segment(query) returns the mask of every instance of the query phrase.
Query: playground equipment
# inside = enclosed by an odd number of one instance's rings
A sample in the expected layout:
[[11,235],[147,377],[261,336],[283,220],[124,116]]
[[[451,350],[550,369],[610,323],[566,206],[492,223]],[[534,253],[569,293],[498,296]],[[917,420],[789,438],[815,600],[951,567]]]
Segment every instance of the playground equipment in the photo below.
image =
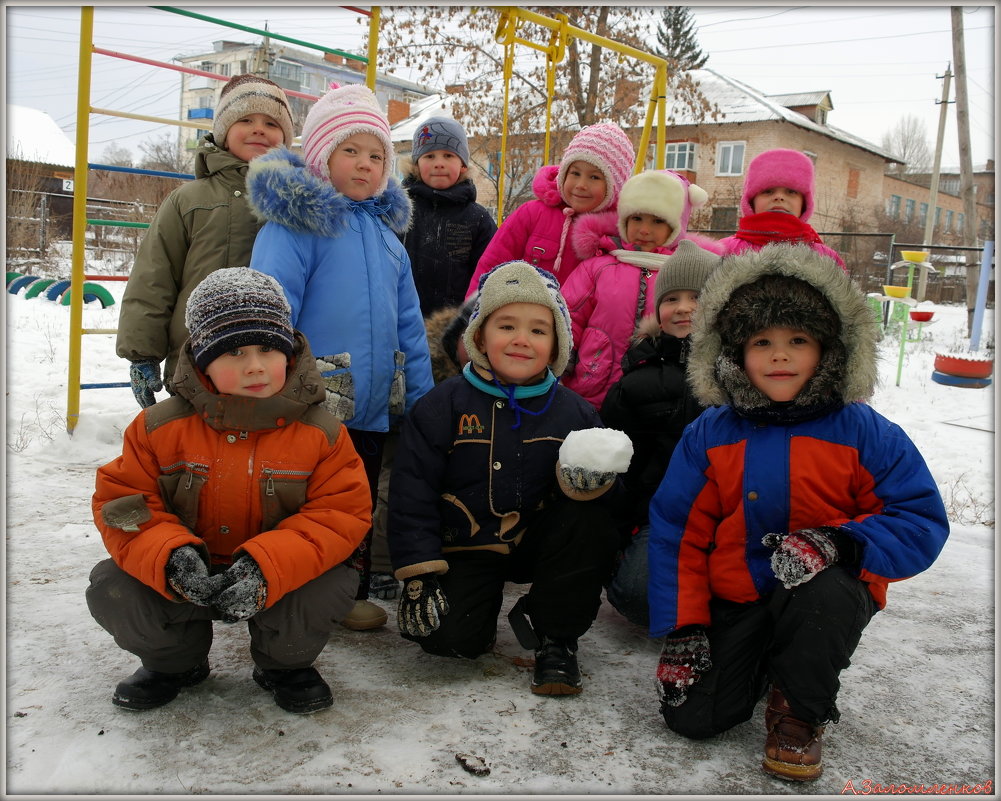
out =
[[[34,298],[44,293],[46,299],[56,301],[65,306],[70,305],[71,301],[71,281],[67,279],[60,280],[40,278],[41,277],[8,272],[7,292],[13,295],[18,295],[22,289],[28,288],[23,297],[27,299]],[[113,297],[105,288],[94,282],[85,282],[82,286],[84,303],[99,301],[103,309],[116,303]]]

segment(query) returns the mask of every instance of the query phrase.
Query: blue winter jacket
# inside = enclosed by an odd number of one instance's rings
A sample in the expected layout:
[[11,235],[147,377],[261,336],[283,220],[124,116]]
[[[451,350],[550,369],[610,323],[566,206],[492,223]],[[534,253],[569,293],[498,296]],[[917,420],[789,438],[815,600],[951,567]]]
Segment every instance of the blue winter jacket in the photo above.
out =
[[[248,198],[257,216],[266,221],[255,242],[250,267],[275,277],[282,286],[292,308],[293,325],[305,334],[316,357],[344,365],[353,389],[354,413],[343,421],[351,429],[387,432],[393,417],[400,415],[433,386],[425,328],[407,254],[398,237],[410,223],[410,201],[394,177],[383,194],[362,202],[351,201],[326,181],[313,175],[300,157],[282,146],[252,161],[247,175]],[[391,407],[390,393],[394,381],[405,381],[405,408]]]

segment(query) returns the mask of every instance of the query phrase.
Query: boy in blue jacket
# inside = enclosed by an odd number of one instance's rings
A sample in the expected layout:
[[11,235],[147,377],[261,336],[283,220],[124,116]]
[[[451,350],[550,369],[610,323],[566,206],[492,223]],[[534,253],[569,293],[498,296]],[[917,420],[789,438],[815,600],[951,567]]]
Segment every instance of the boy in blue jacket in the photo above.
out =
[[751,717],[756,703],[767,693],[764,771],[786,780],[811,781],[822,775],[821,739],[826,723],[837,723],[839,679],[872,616],[885,605],[887,584],[926,570],[940,553],[950,530],[939,491],[921,455],[904,431],[866,405],[876,383],[876,324],[858,288],[826,257],[804,245],[772,245],[725,259],[704,285],[692,336],[689,378],[700,401],[711,406],[685,431],[650,506],[649,595],[652,636],[666,636],[657,671],[662,713],[670,729],[692,739],[714,736]]

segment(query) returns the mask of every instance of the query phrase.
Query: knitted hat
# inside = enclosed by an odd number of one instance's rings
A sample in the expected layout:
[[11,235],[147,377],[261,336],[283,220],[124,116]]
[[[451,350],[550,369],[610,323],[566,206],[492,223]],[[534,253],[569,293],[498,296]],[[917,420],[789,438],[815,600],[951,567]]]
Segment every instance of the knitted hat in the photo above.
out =
[[605,196],[593,211],[601,211],[607,208],[614,208],[621,188],[631,174],[635,160],[634,147],[625,132],[616,124],[608,122],[595,124],[582,129],[574,136],[565,150],[559,166],[556,182],[563,200],[568,202],[562,189],[568,168],[574,161],[583,161],[599,169],[605,177],[607,188]]
[[765,190],[777,187],[784,187],[796,190],[803,196],[803,209],[799,219],[806,223],[812,215],[814,207],[814,190],[815,182],[813,161],[802,152],[786,149],[776,149],[761,153],[752,160],[748,166],[741,203],[741,214],[745,216],[753,214],[752,203],[755,196]]
[[267,115],[276,121],[282,129],[284,146],[291,146],[293,139],[293,122],[287,96],[282,88],[268,79],[252,74],[241,74],[231,78],[223,87],[215,109],[212,132],[214,140],[219,147],[226,149],[226,136],[232,124],[250,114],[259,113]]
[[690,240],[681,240],[674,252],[666,258],[663,266],[658,271],[655,283],[655,309],[658,322],[660,321],[659,307],[664,297],[671,291],[684,290],[699,292],[708,277],[721,261],[721,257],[700,247]]
[[618,201],[618,226],[622,239],[626,241],[626,224],[628,216],[638,213],[647,213],[663,219],[672,227],[672,233],[662,246],[668,247],[686,232],[692,209],[702,207],[708,200],[708,193],[698,186],[689,182],[684,176],[669,170],[643,172],[629,178],[622,187]]
[[559,283],[553,274],[522,261],[510,261],[497,266],[482,276],[479,283],[478,300],[471,313],[468,325],[463,335],[463,342],[473,363],[487,370],[492,369],[486,357],[475,344],[475,334],[492,312],[509,303],[533,303],[545,306],[553,312],[557,353],[551,368],[556,377],[561,375],[567,366],[572,345],[571,322],[566,303],[560,291]]
[[416,130],[413,137],[412,160],[416,163],[423,154],[438,150],[444,150],[455,154],[460,158],[464,166],[468,166],[469,158],[469,153],[466,134],[462,126],[453,119],[442,117],[431,117]]
[[386,190],[389,179],[395,170],[395,157],[388,119],[379,107],[376,97],[370,89],[360,84],[352,84],[341,87],[331,83],[333,88],[321,97],[308,112],[302,131],[302,147],[304,159],[312,173],[325,180],[329,180],[328,162],[330,155],[337,146],[351,135],[359,133],[369,133],[381,140],[385,153],[385,171],[375,195],[381,194]]
[[256,345],[273,347],[292,358],[294,333],[291,321],[291,309],[280,285],[274,278],[251,268],[222,268],[211,273],[196,286],[188,298],[185,311],[185,323],[189,331],[192,352],[195,364],[202,372],[217,357],[240,346]]

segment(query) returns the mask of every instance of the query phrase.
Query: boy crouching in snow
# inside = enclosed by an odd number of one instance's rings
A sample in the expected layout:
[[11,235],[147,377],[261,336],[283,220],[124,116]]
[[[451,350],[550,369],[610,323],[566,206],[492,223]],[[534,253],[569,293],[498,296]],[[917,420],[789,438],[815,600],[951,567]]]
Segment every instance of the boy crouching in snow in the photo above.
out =
[[772,245],[725,259],[704,285],[694,325],[688,375],[698,398],[710,408],[685,430],[650,506],[649,591],[652,636],[666,636],[657,672],[663,714],[670,729],[690,738],[712,737],[748,719],[770,686],[765,716],[764,771],[786,780],[814,780],[822,774],[821,737],[826,724],[838,722],[839,673],[847,667],[865,626],[886,600],[887,584],[928,569],[941,551],[949,532],[943,501],[922,457],[905,433],[866,404],[876,383],[875,322],[856,286],[826,257],[806,246]]
[[371,502],[365,471],[345,428],[324,406],[326,389],[304,336],[291,327],[289,304],[276,280],[248,268],[226,268],[211,273],[192,291],[185,312],[190,338],[181,351],[173,382],[176,396],[143,410],[125,431],[123,455],[98,470],[93,504],[94,520],[112,557],[94,566],[86,596],[91,613],[121,647],[139,657],[143,667],[118,684],[111,702],[126,709],[145,710],[173,701],[180,688],[196,685],[208,676],[213,621],[248,621],[254,680],[286,711],[306,714],[332,705],[331,690],[312,665],[339,621],[353,608],[359,573],[344,564],[364,537],[371,521]]
[[543,695],[570,695],[582,692],[581,676],[576,657],[579,639],[595,620],[617,545],[613,519],[604,499],[616,482],[616,473],[626,471],[631,447],[624,434],[601,428],[600,416],[587,401],[558,383],[572,347],[568,311],[554,276],[525,262],[513,260],[484,275],[463,341],[471,360],[460,374],[440,383],[419,400],[404,421],[390,481],[388,543],[395,576],[404,582],[397,618],[402,636],[435,655],[475,658],[493,648],[506,580],[533,585],[508,616],[521,645],[536,651],[532,693]]

